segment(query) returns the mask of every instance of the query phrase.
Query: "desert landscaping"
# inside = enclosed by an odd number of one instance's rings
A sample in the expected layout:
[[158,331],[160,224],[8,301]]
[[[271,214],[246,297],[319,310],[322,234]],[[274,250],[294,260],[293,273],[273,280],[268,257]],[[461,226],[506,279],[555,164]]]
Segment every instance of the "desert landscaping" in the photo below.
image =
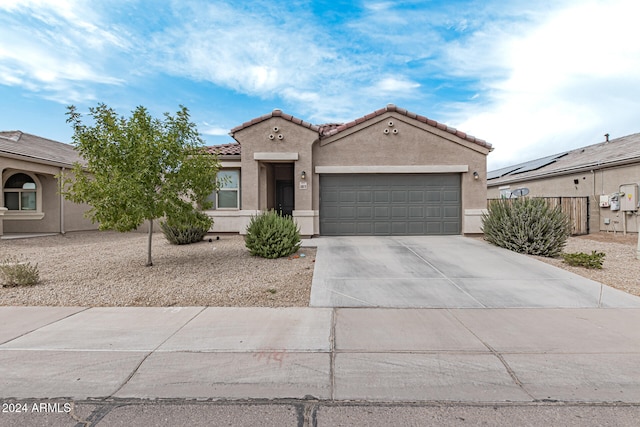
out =
[[[252,257],[244,245],[243,237],[238,235],[210,235],[200,243],[178,246],[169,244],[161,233],[156,233],[153,240],[153,267],[145,267],[147,235],[140,233],[99,232],[95,231],[26,239],[4,240],[0,243],[0,260],[14,254],[22,261],[38,265],[42,283],[28,287],[5,287],[0,289],[0,305],[101,306],[257,306],[265,307],[307,306],[309,302],[316,250],[312,248],[301,248],[296,255],[274,260]],[[635,259],[637,236],[597,232],[591,235],[570,237],[564,252],[585,252],[598,251],[606,254],[602,270],[568,266],[559,259],[535,258],[635,295],[640,295],[640,260]]]

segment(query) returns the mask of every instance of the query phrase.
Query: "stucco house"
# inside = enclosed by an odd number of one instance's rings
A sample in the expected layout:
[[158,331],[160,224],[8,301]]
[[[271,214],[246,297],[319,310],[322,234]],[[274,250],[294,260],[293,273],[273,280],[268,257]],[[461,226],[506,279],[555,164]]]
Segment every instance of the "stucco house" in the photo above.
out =
[[481,215],[486,207],[486,157],[493,147],[485,141],[394,105],[388,106],[345,124],[314,125],[278,110],[246,122],[230,131],[235,143],[209,147],[210,151],[218,154],[222,167],[220,175],[228,177],[223,189],[211,197],[215,207],[207,213],[216,220],[212,231],[244,233],[252,215],[272,209],[291,215],[298,224],[302,235],[423,235],[480,233]]
[[588,197],[589,231],[621,231],[638,232],[638,186],[640,182],[640,132],[618,138],[609,140],[609,135],[604,136],[606,141],[488,172],[487,193],[489,198],[509,197],[520,188],[527,188],[531,197]]
[[82,216],[89,207],[67,201],[60,194],[58,180],[54,177],[69,168],[77,161],[81,160],[73,146],[18,131],[2,131],[0,135],[0,173],[3,191],[0,195],[0,236],[8,233],[33,234],[63,233],[69,231],[93,230],[98,227]]
[[[208,147],[209,152],[218,154],[221,164],[220,177],[225,177],[223,188],[210,196],[214,207],[206,212],[215,220],[212,232],[244,233],[252,215],[272,209],[294,216],[303,236],[324,235],[423,235],[480,233],[481,215],[486,209],[486,157],[493,148],[487,142],[427,118],[389,104],[384,108],[347,123],[315,125],[277,110],[249,121],[231,130],[235,143]],[[82,216],[89,206],[70,203],[59,194],[59,184],[55,176],[72,167],[73,163],[81,160],[73,146],[17,131],[0,132],[0,170],[3,188],[0,204],[0,233],[63,233],[67,231],[93,230],[98,227]]]

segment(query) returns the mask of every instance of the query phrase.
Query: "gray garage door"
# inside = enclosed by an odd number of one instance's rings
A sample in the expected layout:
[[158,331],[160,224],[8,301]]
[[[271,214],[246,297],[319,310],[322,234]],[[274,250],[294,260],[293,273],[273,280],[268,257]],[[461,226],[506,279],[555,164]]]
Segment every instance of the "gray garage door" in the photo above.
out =
[[460,174],[332,174],[320,176],[320,235],[426,235],[460,234],[461,229]]

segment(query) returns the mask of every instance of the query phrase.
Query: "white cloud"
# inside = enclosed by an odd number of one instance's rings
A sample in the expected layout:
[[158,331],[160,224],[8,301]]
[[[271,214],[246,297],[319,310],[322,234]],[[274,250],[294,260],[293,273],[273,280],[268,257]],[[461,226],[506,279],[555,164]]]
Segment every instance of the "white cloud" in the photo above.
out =
[[199,126],[198,130],[201,134],[213,136],[227,136],[229,132],[229,129],[220,126],[212,125],[206,122],[203,122],[203,126]]
[[101,28],[98,17],[84,2],[49,0],[4,1],[0,6],[0,10],[8,11],[0,17],[0,39],[4,41],[0,51],[0,60],[4,65],[0,71],[0,84],[12,86],[19,85],[30,91],[42,93],[45,98],[67,103],[94,99],[92,84],[118,85],[123,83],[122,79],[112,76],[103,68],[112,49],[127,49],[128,41],[116,33]]
[[420,87],[419,83],[411,81],[407,79],[394,77],[387,77],[377,82],[374,86],[374,90],[380,94],[378,95],[399,96],[403,96]]
[[458,54],[468,55],[473,59],[462,64],[457,70],[462,76],[472,72],[470,65],[475,62],[480,70],[487,69],[500,71],[480,79],[487,90],[478,98],[479,104],[457,105],[458,112],[453,115],[456,127],[493,143],[495,150],[489,157],[490,168],[540,157],[580,146],[600,142],[603,134],[615,128],[622,132],[615,136],[640,131],[640,127],[633,130],[630,119],[630,108],[637,111],[637,105],[630,105],[628,100],[640,99],[640,29],[635,18],[640,15],[640,3],[626,0],[579,2],[548,15],[546,20],[525,33],[497,33],[493,35],[485,33],[470,40],[468,45],[460,47]]

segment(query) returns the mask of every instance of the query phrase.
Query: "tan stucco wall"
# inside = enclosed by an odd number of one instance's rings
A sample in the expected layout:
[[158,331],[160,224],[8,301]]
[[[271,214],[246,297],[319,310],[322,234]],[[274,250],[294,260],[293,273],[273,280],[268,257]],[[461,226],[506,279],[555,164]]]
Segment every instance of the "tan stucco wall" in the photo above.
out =
[[[2,183],[9,176],[17,172],[23,172],[35,175],[40,184],[42,197],[38,199],[39,209],[44,215],[41,219],[24,219],[14,220],[10,219],[10,212],[3,215],[2,233],[54,233],[72,231],[94,230],[98,227],[82,216],[89,207],[83,204],[76,204],[62,199],[59,193],[59,184],[55,176],[61,172],[62,167],[34,163],[16,159],[0,158],[0,170],[2,174]],[[64,223],[61,222],[61,202],[64,203]],[[4,206],[4,192],[0,196],[1,205]]]
[[[276,116],[236,131],[233,136],[242,146],[241,173],[241,208],[236,214],[208,212],[219,224],[213,230],[227,231],[238,226],[242,234],[250,215],[272,207],[274,171],[272,164],[281,162],[294,164],[295,218],[301,227],[301,234],[317,234],[319,230],[318,216],[319,206],[319,175],[314,168],[328,166],[374,166],[407,167],[436,166],[451,167],[461,174],[463,232],[479,232],[479,216],[486,207],[486,157],[488,149],[441,130],[395,113],[391,112],[344,130],[333,137],[319,140],[317,131]],[[432,173],[448,173],[436,168]],[[301,179],[302,170],[306,175],[306,180]],[[256,153],[260,157],[265,160],[255,160]],[[478,174],[479,179],[474,179],[474,172]]]
[[[462,206],[463,230],[471,230],[464,221],[475,221],[481,210],[486,208],[486,156],[489,150],[476,144],[461,139],[449,133],[393,113],[392,112],[353,128],[342,132],[333,137],[322,140],[319,144],[315,144],[313,153],[315,166],[367,166],[372,165],[387,166],[456,165],[468,166],[468,172],[461,172]],[[313,178],[314,190],[314,200],[313,209],[319,210],[319,175],[315,173]],[[478,172],[479,179],[474,179],[472,172]],[[393,122],[393,126],[389,126],[389,122]],[[390,129],[387,134],[384,129]],[[397,133],[392,132],[397,128]]]
[[[266,189],[258,191],[260,184],[259,178],[260,164],[279,161],[273,160],[258,161],[254,159],[254,153],[298,153],[298,159],[284,162],[292,162],[294,166],[294,180],[296,209],[311,209],[312,199],[310,182],[306,190],[301,190],[298,185],[302,171],[310,174],[312,167],[311,151],[313,142],[318,138],[317,132],[304,127],[279,117],[275,117],[236,132],[234,137],[242,146],[241,174],[242,210],[267,209]],[[283,135],[283,140],[278,139],[276,135]],[[269,135],[276,136],[273,140],[269,139]],[[278,132],[274,132],[273,127],[278,127]]]
[[[589,213],[590,217],[589,226],[590,232],[599,231],[613,231],[614,223],[617,231],[622,231],[624,218],[626,215],[627,231],[632,232],[638,232],[636,216],[630,216],[620,211],[613,211],[609,208],[599,208],[599,196],[612,194],[619,191],[620,184],[640,183],[640,165],[629,165],[613,168],[606,168],[593,171],[589,170],[577,173],[533,180],[507,183],[496,185],[491,185],[488,189],[487,198],[499,198],[500,187],[509,186],[511,190],[522,187],[530,189],[529,197],[589,197]],[[604,218],[610,218],[610,226],[604,224]],[[574,180],[578,180],[578,184],[574,184]]]

